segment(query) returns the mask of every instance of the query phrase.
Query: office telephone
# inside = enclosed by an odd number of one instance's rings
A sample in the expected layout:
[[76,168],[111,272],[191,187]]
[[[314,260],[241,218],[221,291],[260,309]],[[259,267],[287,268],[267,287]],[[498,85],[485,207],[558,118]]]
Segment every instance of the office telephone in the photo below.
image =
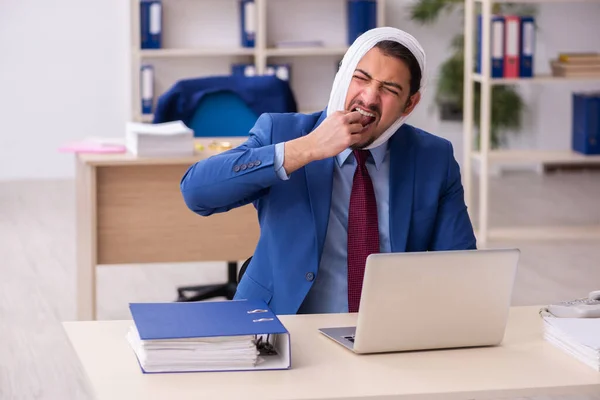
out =
[[547,311],[555,317],[564,318],[600,318],[600,290],[590,292],[587,298],[583,298],[551,304],[547,307]]

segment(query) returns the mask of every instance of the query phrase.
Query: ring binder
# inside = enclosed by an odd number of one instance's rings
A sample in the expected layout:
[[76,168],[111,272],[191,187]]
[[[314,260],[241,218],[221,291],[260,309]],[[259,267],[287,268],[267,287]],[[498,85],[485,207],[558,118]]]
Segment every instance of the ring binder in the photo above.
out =
[[[227,371],[268,370],[290,369],[291,365],[291,346],[289,333],[264,301],[255,300],[230,301],[167,303],[131,303],[130,309],[134,322],[127,338],[144,373]],[[257,319],[253,316],[258,313],[265,316]]]

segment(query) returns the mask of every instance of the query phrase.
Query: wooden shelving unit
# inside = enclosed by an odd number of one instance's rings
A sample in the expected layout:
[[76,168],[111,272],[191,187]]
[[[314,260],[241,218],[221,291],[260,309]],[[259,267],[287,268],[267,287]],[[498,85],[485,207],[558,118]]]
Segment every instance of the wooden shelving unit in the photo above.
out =
[[[271,48],[267,46],[267,10],[270,2],[275,2],[283,0],[256,0],[256,26],[255,47],[251,48],[237,47],[222,47],[182,48],[140,49],[140,35],[139,0],[130,0],[131,6],[131,58],[132,90],[131,103],[133,120],[138,121],[149,122],[153,119],[152,115],[142,115],[140,111],[140,66],[145,62],[154,60],[175,59],[184,60],[189,59],[239,56],[251,58],[255,66],[257,75],[264,74],[270,59],[274,57],[305,57],[344,56],[348,46],[296,48]],[[377,0],[377,26],[385,26],[385,0]],[[314,112],[321,108],[311,104],[298,104],[300,112]],[[222,74],[228,74],[230,70],[223,70]],[[236,2],[239,0],[223,0],[223,2],[232,1]],[[347,1],[345,0],[322,0],[326,1]],[[169,30],[168,26],[163,26],[163,30]],[[172,6],[177,7],[177,2],[173,2]],[[170,0],[164,0],[166,4]],[[155,97],[161,94],[155,93]]]
[[[491,90],[493,85],[512,84],[552,84],[573,81],[600,81],[600,76],[570,77],[538,76],[531,78],[491,78],[490,73],[491,51],[490,47],[492,6],[495,3],[576,3],[595,2],[599,0],[465,0],[465,20],[464,31],[465,39],[464,64],[463,147],[463,180],[467,205],[472,204],[473,196],[472,184],[473,160],[479,164],[479,209],[477,233],[479,243],[484,244],[490,239],[551,239],[600,238],[600,226],[575,226],[544,228],[534,227],[516,228],[489,228],[489,165],[499,162],[504,164],[511,163],[520,164],[525,163],[600,164],[600,156],[588,156],[569,151],[513,150],[491,151],[490,146],[491,108]],[[477,3],[481,4],[482,24],[482,46],[481,53],[483,74],[474,73],[474,48],[476,8]],[[475,151],[473,147],[474,139],[474,84],[477,82],[481,84],[480,123],[480,151]]]

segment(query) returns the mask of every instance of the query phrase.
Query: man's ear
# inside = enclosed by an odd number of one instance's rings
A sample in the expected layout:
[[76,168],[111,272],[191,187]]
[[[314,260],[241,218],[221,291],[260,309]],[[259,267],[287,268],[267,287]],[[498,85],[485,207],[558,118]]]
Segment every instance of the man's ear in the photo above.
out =
[[402,116],[406,116],[412,112],[413,110],[418,104],[420,102],[421,96],[420,92],[417,92],[412,96],[408,99],[403,111]]

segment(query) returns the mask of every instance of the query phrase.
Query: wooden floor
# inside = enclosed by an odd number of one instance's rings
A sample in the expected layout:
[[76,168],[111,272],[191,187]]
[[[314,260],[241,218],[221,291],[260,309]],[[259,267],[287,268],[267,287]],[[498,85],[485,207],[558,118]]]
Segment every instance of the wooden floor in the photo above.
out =
[[[75,319],[75,253],[74,190],[72,181],[0,183],[0,399],[92,399],[88,384],[76,357],[61,328],[60,322]],[[491,188],[492,210],[491,221],[493,225],[516,224],[551,225],[573,223],[600,223],[600,173],[571,173],[544,176],[534,175],[516,175],[493,179]],[[530,305],[583,296],[592,290],[600,289],[600,241],[490,243],[488,247],[519,246],[523,252],[514,295],[513,305]],[[172,301],[175,297],[175,288],[180,285],[215,282],[225,279],[224,263],[176,265],[115,266],[98,269],[99,319],[129,319],[127,304],[131,301]],[[600,399],[600,394],[595,397],[563,397],[570,400]]]

